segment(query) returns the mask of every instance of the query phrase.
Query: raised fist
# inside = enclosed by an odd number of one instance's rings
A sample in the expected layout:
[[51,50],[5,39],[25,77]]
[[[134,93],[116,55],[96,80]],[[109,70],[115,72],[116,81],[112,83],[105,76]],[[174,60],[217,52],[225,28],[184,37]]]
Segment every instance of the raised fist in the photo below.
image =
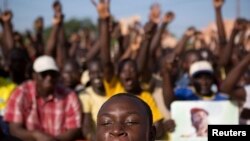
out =
[[92,4],[96,7],[98,14],[101,19],[104,19],[110,16],[109,7],[109,0],[100,0],[100,2],[98,4],[94,1],[96,0],[91,0]]
[[1,21],[4,22],[10,22],[13,16],[12,12],[10,11],[5,11],[5,12],[1,14]]
[[234,24],[234,30],[238,32],[246,29],[247,27],[247,20],[242,18],[238,18],[238,20],[237,18]]
[[168,23],[169,23],[175,18],[175,14],[174,13],[170,11],[171,12],[168,12],[164,15],[163,20],[163,22]]
[[224,0],[213,0],[214,6],[216,8],[221,8],[224,3]]
[[58,15],[56,14],[61,14],[62,12],[62,6],[60,2],[61,1],[56,0],[53,4],[53,9],[55,14]]
[[35,21],[34,23],[34,27],[36,31],[42,31],[43,27],[43,18],[42,17],[38,17]]
[[196,31],[195,27],[192,26],[188,28],[184,34],[189,37],[193,36],[196,32]]
[[54,25],[58,25],[62,23],[64,18],[64,15],[58,15],[54,16],[52,23]]
[[159,23],[160,22],[160,18],[161,10],[160,5],[158,3],[154,3],[151,7],[150,12],[149,19],[155,23]]

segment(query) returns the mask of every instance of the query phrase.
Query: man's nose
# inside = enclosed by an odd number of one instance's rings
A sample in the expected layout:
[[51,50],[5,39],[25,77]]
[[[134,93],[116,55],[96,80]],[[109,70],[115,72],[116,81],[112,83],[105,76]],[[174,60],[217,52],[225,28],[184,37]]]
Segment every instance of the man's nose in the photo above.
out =
[[122,124],[118,123],[116,125],[115,123],[112,127],[110,134],[113,136],[117,137],[122,136],[126,136],[127,134],[124,129],[124,126]]

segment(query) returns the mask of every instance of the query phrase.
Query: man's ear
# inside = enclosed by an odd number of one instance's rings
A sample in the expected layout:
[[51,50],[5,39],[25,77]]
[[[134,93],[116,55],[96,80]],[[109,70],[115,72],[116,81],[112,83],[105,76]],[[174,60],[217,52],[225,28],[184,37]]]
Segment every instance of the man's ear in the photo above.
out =
[[156,137],[156,127],[153,125],[151,128],[150,132],[149,141],[155,141]]

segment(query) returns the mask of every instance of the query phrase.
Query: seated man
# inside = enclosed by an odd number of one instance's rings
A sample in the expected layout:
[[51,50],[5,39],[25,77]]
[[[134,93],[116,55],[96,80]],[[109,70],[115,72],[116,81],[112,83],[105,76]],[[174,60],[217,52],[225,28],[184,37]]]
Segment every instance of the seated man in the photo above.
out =
[[98,113],[97,120],[97,130],[96,137],[97,141],[109,141],[118,140],[129,141],[127,140],[134,141],[155,141],[155,127],[153,126],[153,122],[152,113],[148,105],[142,100],[136,96],[131,94],[126,94],[122,93],[113,96],[103,104],[101,108]]
[[72,91],[58,84],[59,73],[58,68],[53,58],[49,56],[44,55],[37,58],[34,62],[33,66],[34,74],[34,80],[27,81],[16,88],[11,95],[7,104],[6,111],[4,116],[4,120],[9,123],[10,133],[14,136],[20,138],[21,140],[52,141],[71,141],[75,139],[77,135],[80,131],[81,121],[81,108],[79,100],[76,94]]

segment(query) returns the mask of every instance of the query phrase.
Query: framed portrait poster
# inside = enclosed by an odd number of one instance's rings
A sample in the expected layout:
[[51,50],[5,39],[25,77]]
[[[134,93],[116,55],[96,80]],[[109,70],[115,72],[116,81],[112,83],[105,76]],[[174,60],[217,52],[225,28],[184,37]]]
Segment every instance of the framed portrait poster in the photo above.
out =
[[171,141],[207,141],[207,137],[208,125],[238,125],[239,123],[239,109],[237,103],[230,101],[176,101],[171,104],[171,115],[173,119],[174,119],[176,123],[176,127],[175,131],[171,134]]

